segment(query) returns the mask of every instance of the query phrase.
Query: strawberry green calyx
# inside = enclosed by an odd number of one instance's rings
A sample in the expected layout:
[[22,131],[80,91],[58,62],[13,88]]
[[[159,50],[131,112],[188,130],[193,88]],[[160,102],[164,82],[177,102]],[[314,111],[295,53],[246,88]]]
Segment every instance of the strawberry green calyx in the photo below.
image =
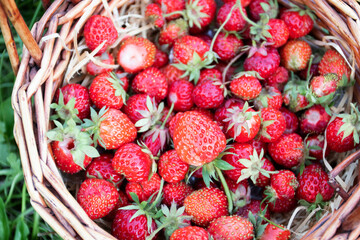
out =
[[141,128],[138,132],[145,132],[147,131],[159,121],[160,121],[164,107],[164,103],[162,101],[157,108],[156,104],[155,99],[151,100],[151,99],[148,95],[146,101],[147,110],[136,110],[144,117],[135,123],[135,127]]
[[264,13],[261,13],[260,16],[265,15],[269,16],[269,18],[276,18],[278,14],[279,10],[278,0],[270,0],[267,2],[261,2],[260,4],[262,8],[264,11]]
[[337,75],[333,73],[328,73],[330,74],[326,74],[323,76],[317,76],[311,79],[309,90],[306,92],[306,96],[309,102],[315,104],[320,104],[325,107],[329,105],[333,102],[336,91],[338,87],[338,77]]
[[309,93],[310,89],[309,91],[308,85],[306,81],[303,81],[294,77],[292,77],[292,79],[285,85],[284,90],[284,102],[292,112],[297,112],[311,107],[314,103],[309,102],[307,97],[306,97]]
[[127,76],[127,73],[115,74],[117,73],[111,72],[110,73],[110,77],[107,78],[107,79],[111,84],[112,82],[112,86],[115,90],[115,96],[121,96],[121,97],[123,101],[124,105],[126,105],[127,94],[123,87],[124,85],[124,84],[120,79]]
[[204,6],[199,5],[199,0],[194,0],[196,1],[187,1],[186,6],[185,15],[185,19],[187,19],[190,27],[192,28],[194,25],[201,29],[201,25],[199,21],[199,19],[209,17],[209,15],[205,13],[202,12],[202,8],[203,10]]
[[270,174],[274,174],[279,172],[277,171],[269,171],[262,168],[265,162],[264,154],[264,150],[262,149],[260,154],[259,156],[257,152],[254,148],[254,151],[252,155],[250,155],[250,160],[248,159],[239,159],[240,163],[245,166],[245,168],[241,170],[241,175],[237,181],[237,183],[242,182],[240,181],[250,178],[254,184],[257,180],[260,174],[264,175],[266,177],[270,178]]
[[89,119],[84,119],[84,123],[82,125],[85,131],[89,132],[92,137],[93,135],[93,142],[95,147],[97,146],[98,142],[99,142],[101,146],[105,148],[105,145],[101,137],[100,136],[100,126],[102,121],[106,119],[102,116],[109,110],[105,107],[103,107],[98,113],[92,108],[90,108],[91,116],[91,120]]
[[243,76],[252,76],[258,79],[262,79],[261,80],[263,79],[258,72],[254,71],[244,71],[240,72],[234,75],[233,78],[233,79],[242,77]]
[[343,132],[343,136],[342,140],[343,140],[347,137],[353,134],[354,141],[354,145],[358,144],[360,142],[359,139],[360,125],[360,121],[359,116],[360,118],[360,112],[358,108],[355,104],[351,103],[351,110],[350,114],[346,113],[341,114],[337,115],[338,117],[342,119],[343,124],[338,131],[337,135],[338,135],[342,132]]
[[[306,207],[307,208],[307,212],[309,212],[309,213],[313,211],[317,208],[319,208],[323,210],[328,204],[328,202],[323,201],[323,198],[321,194],[319,192],[316,196],[315,202],[314,203],[310,203],[307,201],[303,199],[301,199],[297,202],[301,205]],[[323,211],[317,211],[315,215],[316,219],[319,220],[321,216],[321,212]]]
[[74,162],[79,166],[84,169],[84,164],[85,156],[92,158],[98,157],[100,156],[98,152],[95,147],[91,146],[93,142],[89,133],[82,130],[81,126],[77,126],[75,121],[72,119],[70,119],[62,125],[59,121],[54,120],[55,128],[47,132],[47,137],[52,141],[57,141],[62,142],[70,139],[73,143],[74,147],[70,151],[72,155]]
[[262,14],[259,16],[261,16],[260,20],[255,24],[252,24],[251,28],[250,26],[250,35],[252,35],[252,40],[256,42],[265,41],[268,39],[266,38],[272,38],[272,36],[269,32],[268,30],[272,29],[271,28],[268,24],[270,17],[266,14]]
[[264,232],[266,227],[269,224],[267,223],[263,224],[263,217],[264,217],[267,210],[267,204],[264,209],[262,209],[260,208],[259,212],[258,212],[255,217],[254,215],[250,210],[249,213],[248,218],[251,223],[252,223],[254,227],[255,239],[259,239]]
[[58,103],[51,103],[50,108],[54,109],[57,113],[51,116],[51,120],[60,119],[64,121],[68,121],[68,120],[72,119],[77,123],[81,123],[81,119],[77,116],[79,113],[78,109],[75,108],[76,100],[74,97],[69,100],[67,104],[64,103],[64,99],[62,91],[60,89],[59,94],[59,98]]
[[290,4],[289,2],[291,8],[290,8],[285,11],[293,11],[298,12],[300,16],[308,15],[315,23],[316,20],[316,16],[311,9],[306,6],[305,7],[304,5],[305,9],[302,8],[297,5],[294,4],[290,2]]

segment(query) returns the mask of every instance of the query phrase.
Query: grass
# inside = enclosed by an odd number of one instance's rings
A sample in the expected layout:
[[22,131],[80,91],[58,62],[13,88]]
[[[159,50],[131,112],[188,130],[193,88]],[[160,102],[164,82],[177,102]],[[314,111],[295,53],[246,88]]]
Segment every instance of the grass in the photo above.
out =
[[[0,235],[2,240],[13,239],[17,240],[28,239],[61,239],[40,217],[31,206],[29,195],[27,193],[18,150],[13,137],[13,111],[11,107],[11,93],[15,77],[13,73],[5,46],[3,36],[0,34],[0,129],[0,221]],[[41,1],[29,0],[15,0],[27,25],[31,28],[34,23],[39,20],[44,12]],[[23,44],[20,38],[12,28],[18,51],[20,57]]]

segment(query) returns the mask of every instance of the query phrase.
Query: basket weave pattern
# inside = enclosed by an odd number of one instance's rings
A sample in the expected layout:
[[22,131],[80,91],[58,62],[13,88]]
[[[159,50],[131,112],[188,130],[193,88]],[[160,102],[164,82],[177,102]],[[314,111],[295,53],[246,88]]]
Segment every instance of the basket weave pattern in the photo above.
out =
[[[39,22],[35,24],[31,32],[42,51],[41,65],[37,65],[25,47],[14,87],[12,98],[12,103],[15,113],[15,122],[14,133],[19,149],[28,192],[31,198],[31,204],[40,215],[63,239],[74,239],[78,236],[85,240],[100,239],[115,239],[90,219],[68,190],[54,162],[46,136],[46,133],[50,127],[50,105],[57,88],[63,84],[64,76],[72,54],[64,48],[64,43],[69,48],[73,48],[76,29],[81,29],[89,17],[94,14],[106,14],[101,0],[84,0],[76,5],[63,0],[55,0],[45,13]],[[354,0],[292,0],[293,3],[306,5],[315,12],[318,18],[318,25],[327,29],[334,38],[329,40],[339,46],[354,67],[355,78],[360,84],[360,74],[359,70],[360,62],[360,5]],[[352,211],[360,199],[360,185],[356,184],[351,195],[338,189],[344,198],[349,198],[335,214],[328,216],[320,222],[325,224],[319,228],[319,224],[311,229],[306,239],[313,239],[321,237],[329,240],[334,234],[342,219]],[[356,152],[340,164],[329,174],[333,180],[345,167],[358,158],[360,154]],[[108,3],[110,10],[135,3],[135,0],[112,0]],[[58,32],[61,37],[41,41],[42,37]],[[353,93],[356,101],[360,102],[360,93],[356,83]],[[319,29],[315,29],[313,35],[322,40],[324,36]],[[357,238],[360,233],[360,226],[351,233]],[[281,0],[282,4],[286,6],[290,2]],[[335,181],[333,186],[337,186]]]

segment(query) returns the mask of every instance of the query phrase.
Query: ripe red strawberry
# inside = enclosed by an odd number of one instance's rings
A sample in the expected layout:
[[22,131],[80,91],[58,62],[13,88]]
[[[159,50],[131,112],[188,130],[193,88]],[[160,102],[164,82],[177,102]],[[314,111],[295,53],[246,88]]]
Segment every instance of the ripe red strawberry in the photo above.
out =
[[169,125],[169,132],[172,139],[173,139],[175,128],[178,121],[184,113],[182,112],[178,112],[170,122]]
[[[246,7],[250,4],[251,0],[241,0],[241,5],[244,7]],[[236,0],[222,0],[222,2],[227,3],[236,3]]]
[[170,150],[161,155],[161,156],[158,163],[158,170],[161,177],[167,182],[172,183],[176,183],[184,179],[187,172],[188,172],[189,166],[189,165],[181,160],[178,156],[175,150]]
[[331,116],[326,112],[324,107],[320,105],[314,105],[303,113],[300,119],[300,125],[301,133],[305,135],[308,134],[320,134],[324,132],[331,118]]
[[161,71],[165,76],[167,80],[168,84],[168,86],[171,86],[172,83],[179,80],[184,80],[188,81],[189,80],[188,76],[181,77],[185,74],[185,71],[179,69],[171,64],[169,64],[162,68]]
[[113,221],[119,208],[124,207],[128,205],[129,205],[129,201],[126,195],[123,191],[118,191],[119,195],[119,200],[116,205],[114,209],[105,217],[106,220]]
[[252,224],[248,219],[238,216],[223,216],[218,218],[211,222],[207,230],[211,234],[214,239],[218,240],[222,239],[235,240],[250,240],[254,238],[254,228]]
[[274,74],[277,68],[279,67],[280,63],[280,56],[278,52],[275,48],[268,48],[266,49],[267,53],[268,54],[264,55],[258,51],[256,52],[251,56],[246,59],[244,63],[244,70],[247,71],[254,71],[258,72],[261,77],[266,79],[267,78]]
[[[249,212],[251,212],[255,217],[258,215],[259,211],[263,211],[265,208],[265,204],[262,205],[260,210],[260,208],[261,200],[256,200],[252,199],[249,203],[242,207],[237,210],[236,215],[246,218],[250,217],[249,216]],[[264,217],[268,219],[270,219],[270,211],[267,209],[265,212]]]
[[153,3],[146,5],[145,16],[145,17],[151,21],[156,27],[161,28],[162,28],[165,22],[164,18],[163,17],[161,7],[157,4]]
[[110,213],[114,209],[117,204],[119,200],[119,196],[118,192],[113,184],[103,179],[86,179],[80,186],[77,195],[77,200],[80,205],[92,220],[98,219],[103,217]]
[[111,162],[105,159],[94,159],[91,163],[87,168],[86,170],[86,174],[87,178],[98,178],[106,180],[112,182],[115,186],[119,186],[122,182],[123,181],[123,177],[116,172],[113,168]]
[[[246,21],[243,17],[238,7],[236,7],[231,14],[230,18],[224,26],[224,30],[232,32],[238,32],[242,30],[245,26],[246,25]],[[220,26],[225,22],[233,7],[235,3],[226,3],[220,7],[218,11],[216,20],[218,25]],[[245,8],[243,7],[242,9],[243,13],[247,16],[247,14]]]
[[[226,145],[226,139],[219,126],[207,117],[200,113],[193,111],[188,111],[183,114],[178,121],[175,127],[173,140],[174,142],[174,147],[180,159],[190,165],[199,166],[212,161],[218,156],[218,154],[224,150]],[[207,134],[202,134],[203,132]]]
[[327,146],[332,150],[336,152],[345,152],[353,149],[357,146],[359,142],[359,138],[358,133],[360,128],[358,118],[359,114],[358,109],[354,110],[355,106],[352,106],[352,113],[348,114],[344,113],[335,118],[327,127],[326,132],[326,136]]
[[126,185],[125,190],[127,198],[131,201],[135,201],[134,200],[131,196],[130,193],[132,193],[136,194],[137,197],[140,203],[141,202],[146,201],[147,199],[145,196],[144,192],[141,185],[139,183],[133,182],[128,182]]
[[308,82],[306,81],[301,80],[293,79],[286,84],[284,88],[283,97],[284,104],[293,112],[297,112],[307,108],[311,106],[306,96],[308,92]]
[[239,159],[249,159],[250,161],[250,155],[252,155],[254,151],[253,147],[249,144],[245,143],[234,143],[231,148],[227,151],[231,154],[228,154],[224,155],[222,159],[234,167],[234,169],[230,170],[225,170],[224,173],[227,177],[234,181],[237,181],[241,175],[241,171],[246,167],[241,163],[240,163]]
[[282,105],[283,101],[282,95],[280,91],[274,87],[268,86],[264,87],[263,87],[259,96],[255,99],[254,104],[255,105],[257,109],[267,108],[280,109]]
[[166,20],[172,20],[180,17],[182,15],[178,14],[171,14],[171,13],[184,10],[185,8],[185,0],[156,0],[155,2],[158,4],[166,11],[163,13],[170,16],[166,16]]
[[[238,197],[248,197],[250,192],[250,187],[248,181],[246,180],[241,181],[238,183],[235,181],[231,179],[226,177],[225,179],[230,191],[231,191],[236,195],[238,194],[237,198]],[[224,188],[222,184],[220,189],[224,191]]]
[[291,232],[287,229],[281,229],[274,225],[270,224],[268,224],[265,229],[262,235],[261,236],[260,240],[276,239],[277,240],[286,240],[290,239],[291,235]]
[[167,148],[170,140],[169,129],[164,126],[158,124],[154,126],[150,128],[150,130],[141,135],[140,138],[143,143],[153,156],[159,156],[163,151],[163,150]]
[[281,59],[281,63],[287,70],[292,71],[298,71],[302,70],[306,68],[310,59],[312,53],[310,45],[306,42],[302,40],[292,40],[287,42],[280,52]]
[[[318,135],[314,134],[316,135],[311,135],[306,138],[306,144],[309,151],[309,156],[314,158],[314,160],[319,160],[323,159],[323,150],[325,142],[325,137],[322,135]],[[330,153],[330,148],[327,147],[325,151],[325,157],[327,157]]]
[[[261,17],[260,18],[260,14],[264,14],[265,13],[268,15],[270,19],[276,18],[278,14],[278,4],[271,0],[251,0],[249,6],[249,12],[251,19],[253,19],[255,21],[259,21]],[[266,9],[264,9],[263,5],[267,6]]]
[[313,165],[306,166],[303,172],[298,176],[299,186],[297,190],[297,198],[302,199],[310,203],[315,203],[317,199],[317,195],[320,194],[323,201],[329,201],[333,197],[334,193],[334,189],[328,183],[329,179],[328,175],[322,168],[320,164],[311,164]]
[[[100,74],[103,73],[112,71],[112,68],[103,67],[95,64],[95,63],[91,61],[86,65],[86,69],[89,74],[95,76]],[[102,63],[106,64],[110,64],[110,65],[114,64],[114,59],[112,55],[107,52],[105,52],[99,56],[94,58],[98,60]]]
[[[312,78],[310,83],[310,87],[311,91],[316,98],[320,98],[326,96],[332,96],[333,96],[338,87],[338,76],[335,74],[331,73],[321,76],[317,76]],[[331,97],[330,102],[333,98]]]
[[[76,115],[80,120],[87,118],[90,114],[90,99],[89,92],[87,88],[79,84],[69,84],[57,90],[54,101],[58,105],[54,108],[61,119],[65,119],[74,118]],[[60,99],[60,91],[61,91],[63,97],[64,98]],[[75,101],[75,102],[69,104],[69,101]],[[76,114],[75,108],[78,112]],[[70,99],[74,98],[74,100]]]
[[121,73],[111,73],[103,73],[95,77],[89,88],[90,98],[93,104],[99,109],[104,107],[117,109],[121,109],[124,104],[126,100],[126,88],[128,85],[128,79],[125,74]]
[[194,85],[190,82],[185,80],[178,80],[176,81],[170,85],[168,93],[167,101],[168,105],[174,104],[174,110],[177,111],[188,111],[193,107],[194,103],[192,98],[192,94],[194,89]]
[[[245,103],[243,100],[235,98],[232,98],[225,100],[222,105],[218,108],[216,110],[214,115],[214,119],[222,124],[225,124],[224,120],[227,118],[227,109],[229,109],[236,106],[242,109]],[[226,129],[222,129],[225,131],[226,133]]]
[[269,198],[270,196],[270,202],[274,202],[274,200],[279,199],[284,200],[289,199],[293,199],[295,198],[296,190],[298,189],[299,185],[299,184],[296,177],[294,173],[288,170],[280,170],[279,172],[272,175],[271,177],[271,181],[270,186],[266,189],[265,193]]
[[176,229],[172,235],[171,234],[170,240],[208,240],[209,238],[209,233],[203,228],[195,226],[187,226],[187,227]]
[[226,124],[225,123],[225,128],[227,132],[227,136],[234,138],[236,142],[247,142],[254,138],[258,132],[260,128],[260,120],[259,113],[254,111],[253,109],[249,107],[246,101],[242,109],[236,106],[228,109],[227,112],[227,119],[223,120]]
[[186,198],[184,202],[185,209],[185,213],[193,217],[191,221],[197,225],[204,227],[207,227],[211,221],[219,217],[223,216],[228,215],[227,205],[227,200],[226,196],[220,189],[214,188],[204,188],[199,190],[195,191],[188,196]]
[[281,13],[280,18],[281,19],[285,22],[288,27],[289,31],[289,37],[290,39],[294,39],[302,37],[308,34],[312,30],[314,23],[314,22],[310,16],[310,11],[306,10],[301,10],[300,12],[296,11],[288,10],[286,10]]
[[154,67],[150,67],[137,74],[132,83],[132,89],[137,93],[142,93],[147,94],[151,97],[155,97],[155,101],[159,102],[165,98],[167,94],[168,86],[166,79],[166,78],[160,71],[160,70]]
[[291,198],[293,199],[276,199],[274,203],[270,202],[268,203],[269,209],[271,212],[278,213],[287,213],[294,209],[297,205],[297,199],[295,198]]
[[272,37],[271,38],[267,38],[267,42],[272,44],[271,46],[275,48],[278,48],[284,45],[287,41],[289,37],[289,31],[287,26],[283,20],[279,19],[270,19],[268,23],[266,24],[272,28],[268,30]]
[[259,155],[263,149],[264,153],[264,155],[267,151],[267,143],[265,143],[256,139],[254,139],[248,142],[247,143],[253,146],[253,147],[257,152]]
[[216,8],[217,8],[215,0],[187,0],[186,3],[186,11],[187,17],[189,20],[189,24],[191,33],[198,33],[204,30],[213,20],[215,16]]
[[221,82],[222,80],[222,72],[219,70],[215,68],[212,68],[208,69],[202,69],[200,73],[199,79],[197,83],[198,84],[199,84],[208,80],[217,81]]
[[164,29],[163,28],[160,32],[159,39],[158,41],[160,45],[164,45],[167,44],[171,47],[177,39],[182,37],[188,35],[189,27],[187,23],[184,19],[180,18],[172,21],[168,23],[167,24]]
[[235,78],[231,81],[230,88],[231,92],[238,97],[244,100],[250,100],[255,98],[259,96],[260,93],[262,88],[259,80],[255,77],[251,75],[244,73],[245,74]]
[[284,132],[286,134],[294,133],[297,132],[299,124],[299,122],[297,116],[291,111],[284,107],[281,107],[280,110],[282,113],[285,119],[286,124],[286,128]]
[[[168,128],[169,128],[170,122],[173,118],[174,118],[175,114],[173,111],[171,112],[168,118],[167,118],[167,115],[169,114],[170,108],[166,106],[165,106],[162,112],[163,113],[161,118],[160,120],[162,123],[166,121],[166,124],[165,122],[165,127]],[[166,120],[166,119],[166,118],[168,119]]]
[[197,107],[208,109],[215,108],[216,108],[220,106],[224,100],[224,87],[221,82],[215,80],[215,81],[211,80],[207,80],[197,84],[194,89],[192,95],[193,101]]
[[[150,179],[149,181],[147,177],[146,179],[140,182],[128,182],[125,189],[127,197],[131,200],[133,201],[135,200],[131,197],[130,193],[133,192],[138,196],[140,202],[148,200],[153,194],[157,194],[160,188],[161,182],[160,177],[155,172]],[[154,198],[150,199],[154,201]]]
[[133,143],[128,143],[119,148],[116,152],[114,157],[112,161],[112,165],[115,171],[119,173],[119,174],[123,174],[128,181],[136,182],[140,182],[146,180],[149,175],[152,162],[148,154],[144,153],[141,148],[137,145]]
[[351,71],[345,60],[336,50],[330,49],[326,51],[326,52],[323,56],[319,64],[319,74],[324,75],[328,73],[336,73],[339,78],[339,80],[342,80],[344,76],[347,78],[348,82],[342,83],[344,84],[349,83],[351,79],[350,78],[350,73]]
[[134,239],[145,240],[147,236],[149,236],[157,227],[154,220],[151,224],[148,230],[148,218],[144,215],[139,215],[132,218],[138,210],[126,210],[120,209],[116,214],[115,218],[112,225],[112,235],[119,239]]
[[111,19],[107,17],[98,15],[92,15],[87,21],[84,28],[84,34],[85,42],[88,48],[92,51],[96,49],[99,45],[106,41],[103,47],[99,50],[97,54],[100,55],[106,51],[107,47],[111,45],[115,42],[118,37],[118,33]]
[[282,66],[278,67],[274,74],[265,80],[265,84],[268,86],[274,87],[279,90],[281,91],[283,90],[286,83],[288,82],[289,78],[289,74],[287,70],[283,67]]
[[224,61],[229,61],[235,57],[240,51],[243,44],[242,40],[233,34],[229,34],[221,32],[220,32],[215,41],[213,49],[215,53],[217,53],[221,60]]
[[164,185],[163,192],[163,196],[162,203],[168,205],[166,206],[170,206],[173,201],[175,202],[178,207],[179,207],[183,206],[185,198],[193,192],[193,191],[192,187],[183,182],[178,182],[176,183],[167,183]]
[[285,131],[286,125],[285,119],[280,111],[272,108],[262,108],[261,111],[261,118],[262,122],[260,132],[259,130],[260,137],[259,141],[266,142],[275,142],[283,133]]
[[295,133],[290,134],[284,134],[275,142],[268,144],[268,151],[273,160],[277,163],[287,168],[291,168],[300,164],[304,157],[304,145],[301,137]]
[[153,65],[152,66],[159,69],[163,67],[168,64],[169,61],[168,54],[157,48],[156,51],[155,57],[155,61]]
[[123,41],[117,54],[117,61],[119,65],[123,68],[125,72],[131,73],[135,73],[152,66],[155,60],[156,48],[152,42],[147,39],[141,37],[137,37],[128,37]]

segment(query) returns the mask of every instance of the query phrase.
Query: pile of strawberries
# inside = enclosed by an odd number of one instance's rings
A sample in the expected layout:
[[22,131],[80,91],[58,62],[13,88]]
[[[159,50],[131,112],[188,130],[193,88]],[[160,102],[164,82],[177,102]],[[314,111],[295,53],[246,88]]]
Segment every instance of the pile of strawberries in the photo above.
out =
[[272,0],[225,0],[217,5],[216,0],[157,0],[146,7],[146,18],[154,27],[156,35],[153,41],[137,36],[126,37],[114,51],[107,48],[117,40],[119,34],[109,17],[96,15],[89,18],[84,28],[84,39],[89,50],[99,50],[96,58],[103,63],[121,65],[116,71],[92,62],[87,64],[87,74],[94,76],[89,88],[76,84],[69,84],[59,89],[51,106],[54,110],[54,128],[48,132],[54,158],[59,169],[71,175],[85,170],[86,176],[77,193],[77,200],[92,220],[101,218],[112,223],[112,234],[119,239],[229,239],[290,239],[291,231],[271,220],[272,213],[286,213],[303,203],[310,211],[323,206],[334,197],[334,190],[328,183],[328,178],[321,161],[332,152],[344,152],[354,149],[359,143],[360,120],[358,108],[351,104],[352,112],[334,115],[331,107],[337,105],[345,88],[352,85],[349,68],[344,58],[334,49],[322,49],[312,44],[309,34],[314,26],[314,15],[308,10],[294,5],[289,9],[281,8]]

